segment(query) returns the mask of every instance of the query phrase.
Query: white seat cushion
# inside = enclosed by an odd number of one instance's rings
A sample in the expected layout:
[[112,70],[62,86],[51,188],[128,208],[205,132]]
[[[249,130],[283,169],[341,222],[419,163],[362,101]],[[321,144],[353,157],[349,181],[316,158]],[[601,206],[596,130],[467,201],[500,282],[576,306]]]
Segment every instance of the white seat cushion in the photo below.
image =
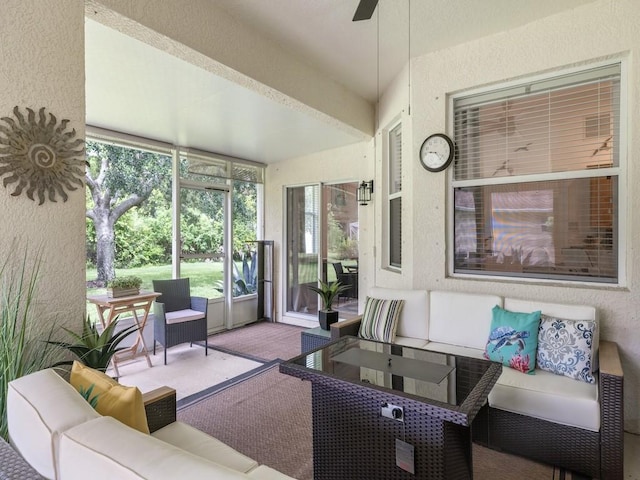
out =
[[166,312],[165,316],[167,324],[178,323],[204,318],[204,313],[202,312],[189,309],[179,310],[171,312]]
[[502,306],[502,298],[494,295],[473,294],[453,292],[431,291],[430,296],[429,333],[429,340],[435,342],[449,344],[478,349],[484,349],[489,338],[492,316],[492,309],[495,305]]
[[429,342],[422,347],[427,350],[453,355],[456,355],[480,359],[484,359],[483,352],[484,354],[484,350],[480,349],[465,347],[443,343],[435,342]]
[[394,289],[377,287],[373,287],[368,294],[369,297],[380,299],[400,299],[404,300],[404,304],[398,320],[396,332],[396,336],[406,337],[421,338],[426,341],[428,338],[428,322],[429,302],[427,290]]
[[513,369],[506,367],[489,395],[489,405],[492,407],[553,422],[564,425],[576,427],[598,432],[600,428],[600,415],[598,397],[597,384],[590,384],[541,370],[536,369],[534,375],[527,375]]
[[191,426],[181,422],[174,422],[151,434],[156,438],[196,455],[234,470],[246,473],[258,466],[256,461],[244,455],[217,439]]
[[137,480],[141,479],[170,480],[193,478],[227,479],[231,480],[248,478],[245,474],[217,464],[133,429],[110,417],[102,417],[79,425],[63,433],[61,437],[59,458],[61,478],[65,480],[84,480],[88,477],[94,480]]
[[408,337],[396,336],[395,341],[392,343],[399,345],[408,347],[419,348],[426,348],[426,344],[428,343],[425,339]]
[[10,382],[8,386],[7,413],[10,442],[29,464],[43,476],[50,479],[59,478],[56,459],[59,447],[59,435],[68,429],[100,416],[78,392],[51,368],[33,373]]
[[264,480],[295,480],[295,479],[271,468],[265,465],[261,465],[248,473],[248,477],[252,478]]

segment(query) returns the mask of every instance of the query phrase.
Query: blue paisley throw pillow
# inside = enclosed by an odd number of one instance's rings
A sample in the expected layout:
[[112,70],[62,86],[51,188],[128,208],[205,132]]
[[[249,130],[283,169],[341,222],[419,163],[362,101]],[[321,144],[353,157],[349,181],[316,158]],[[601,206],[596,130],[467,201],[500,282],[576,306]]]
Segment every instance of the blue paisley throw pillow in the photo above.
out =
[[540,369],[593,384],[596,380],[591,372],[592,362],[592,350],[593,340],[597,325],[595,321],[588,320],[582,321],[560,319],[548,316],[542,315],[539,329],[538,342],[537,364]]
[[536,350],[538,342],[538,331],[541,312],[523,313],[505,310],[496,305],[492,310],[492,318],[491,329],[484,356],[490,360],[499,362],[504,365],[525,373],[534,373],[536,361]]

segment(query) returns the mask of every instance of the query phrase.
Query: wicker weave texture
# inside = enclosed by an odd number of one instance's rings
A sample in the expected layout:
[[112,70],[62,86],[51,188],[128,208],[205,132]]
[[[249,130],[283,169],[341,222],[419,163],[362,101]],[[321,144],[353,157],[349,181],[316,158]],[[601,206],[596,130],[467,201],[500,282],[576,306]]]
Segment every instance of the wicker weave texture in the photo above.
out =
[[624,412],[623,389],[623,377],[600,373],[601,409],[601,430],[600,434],[601,448],[601,479],[623,479],[624,447]]
[[167,396],[151,403],[145,404],[145,409],[149,430],[152,433],[176,421],[176,394],[174,390],[172,395]]
[[[456,383],[459,393],[464,395],[462,405],[454,406],[428,400],[370,384],[350,382],[287,362],[280,365],[280,372],[312,381],[313,387],[314,476],[315,480],[334,479],[389,479],[472,479],[471,432],[469,426],[482,406],[501,372],[501,365],[474,359],[463,359],[462,365],[458,363]],[[395,438],[402,439],[415,447],[415,477],[396,466]],[[380,409],[385,402],[404,408],[406,422],[399,422],[380,416]]]
[[304,353],[321,347],[327,344],[331,339],[327,337],[323,337],[307,332],[303,331],[301,334],[301,352]]
[[[412,410],[409,406],[405,407],[406,421],[402,423],[380,416],[381,401],[369,397],[364,389],[335,388],[313,383],[314,480],[343,480],[347,478],[355,480],[470,479],[472,470],[471,457],[471,438],[469,429]],[[415,476],[396,466],[395,443],[397,438],[414,446]]]
[[0,439],[0,480],[40,480],[44,478],[37,473],[12,447],[1,438]]
[[[619,376],[600,374],[600,384],[601,428],[599,433],[546,421],[489,407],[487,443],[489,447],[502,450],[563,468],[595,478],[610,480],[621,480],[623,476],[624,433],[623,428],[623,378]],[[482,442],[483,434],[480,429],[474,433],[474,437]]]
[[542,420],[489,407],[489,446],[495,448],[553,465],[558,466],[587,475],[592,478],[600,478],[600,437],[598,433]]

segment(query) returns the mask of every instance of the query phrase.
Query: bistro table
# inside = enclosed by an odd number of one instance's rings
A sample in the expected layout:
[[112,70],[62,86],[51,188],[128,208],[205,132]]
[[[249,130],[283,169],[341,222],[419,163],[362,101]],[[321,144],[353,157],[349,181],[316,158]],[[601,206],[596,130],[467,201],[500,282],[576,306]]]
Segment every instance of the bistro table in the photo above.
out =
[[[146,358],[148,366],[152,368],[152,365],[143,335],[143,330],[146,324],[149,312],[153,301],[162,294],[154,292],[140,292],[139,294],[121,297],[110,297],[106,295],[88,296],[87,300],[91,303],[95,304],[97,309],[99,318],[103,328],[105,328],[115,320],[117,316],[123,313],[131,312],[138,328],[135,342],[129,347],[119,352],[113,358],[113,366],[116,376],[120,376],[117,365],[117,357],[129,353],[132,358],[141,354]],[[138,315],[137,311],[142,311],[141,319]],[[107,316],[104,312],[108,312]]]
[[280,364],[280,372],[310,381],[312,386],[313,450],[314,480],[365,480],[445,479],[473,479],[471,425],[502,371],[501,364],[485,360],[372,341],[347,336]]

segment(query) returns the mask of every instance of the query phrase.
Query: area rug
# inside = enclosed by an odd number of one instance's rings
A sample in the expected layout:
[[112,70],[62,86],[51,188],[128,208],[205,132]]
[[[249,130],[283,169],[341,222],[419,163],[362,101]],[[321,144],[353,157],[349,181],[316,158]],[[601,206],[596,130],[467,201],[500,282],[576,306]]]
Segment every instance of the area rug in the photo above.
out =
[[[137,387],[144,392],[166,385],[176,389],[176,394],[178,401],[187,398],[212,386],[222,384],[247,372],[262,366],[264,364],[242,357],[210,349],[205,357],[204,347],[196,345],[190,347],[188,343],[170,348],[167,353],[167,365],[164,365],[163,349],[158,350],[155,356],[150,354],[151,361],[153,366],[149,367],[144,357],[138,356],[135,360],[119,362],[118,369],[120,374],[119,382],[124,385]],[[115,374],[110,369],[109,374]]]
[[[311,391],[310,383],[279,373],[277,363],[271,366],[241,381],[213,391],[178,411],[178,419],[206,432],[258,461],[300,480],[313,480],[312,449]],[[473,452],[474,478],[481,480],[511,480],[515,478],[534,480],[564,480],[577,479],[563,472],[554,471],[552,467],[521,458],[474,445]]]
[[300,334],[304,328],[280,323],[259,322],[225,332],[210,336],[208,340],[210,348],[235,355],[240,355],[256,361],[266,362],[278,359],[288,359],[300,354]]

